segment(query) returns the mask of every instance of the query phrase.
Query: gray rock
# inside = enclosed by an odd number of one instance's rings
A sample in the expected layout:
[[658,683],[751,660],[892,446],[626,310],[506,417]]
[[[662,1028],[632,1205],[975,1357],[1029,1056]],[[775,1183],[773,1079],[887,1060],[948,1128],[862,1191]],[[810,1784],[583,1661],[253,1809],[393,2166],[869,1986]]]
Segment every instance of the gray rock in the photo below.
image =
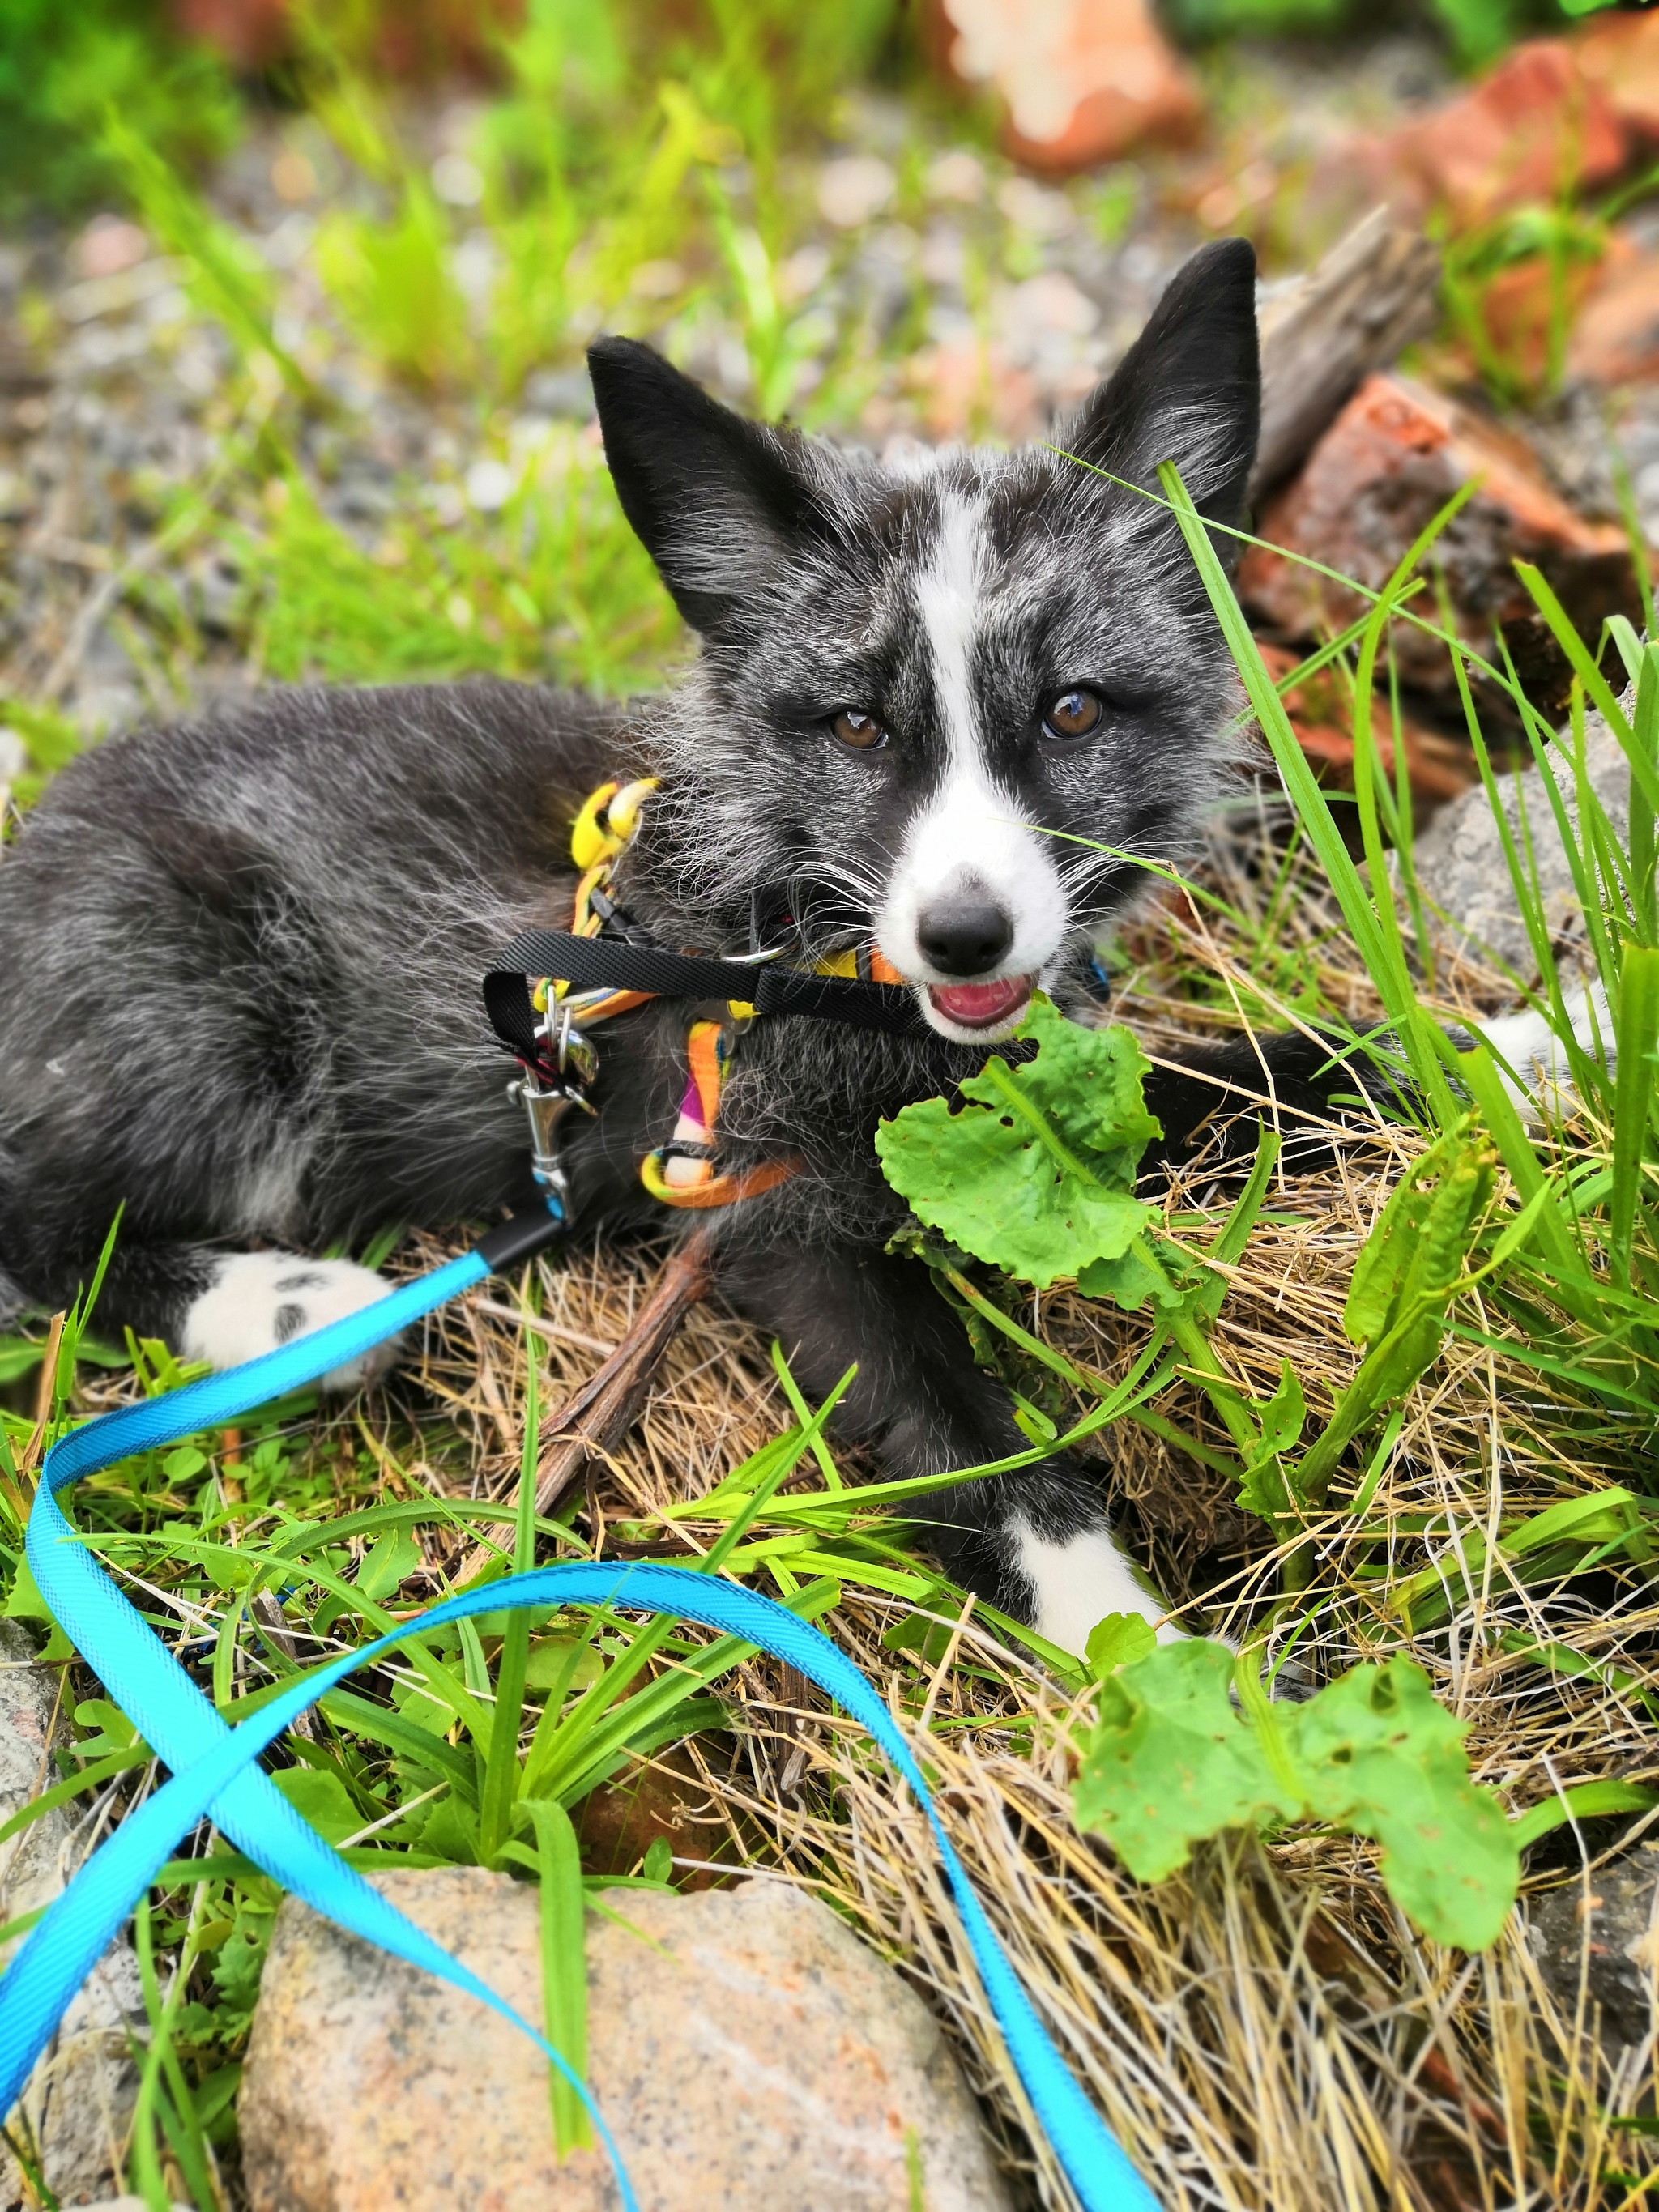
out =
[[[1536,965],[1518,907],[1497,819],[1483,785],[1477,785],[1439,811],[1414,843],[1414,865],[1424,896],[1446,917],[1437,934],[1446,951],[1496,957],[1530,984]],[[1571,969],[1585,941],[1583,921],[1566,853],[1540,771],[1534,767],[1498,779],[1504,815],[1518,851],[1526,852],[1522,814],[1531,844],[1544,910],[1559,960]],[[1628,823],[1630,771],[1623,750],[1599,712],[1586,716],[1585,764],[1590,786],[1622,838]],[[1570,820],[1577,826],[1577,805],[1571,752],[1551,750],[1551,770]],[[1626,714],[1633,713],[1633,694],[1627,690],[1620,704]]]
[[[915,2160],[927,2212],[1004,2212],[1008,2202],[975,2111],[937,2024],[915,1994],[823,1905],[780,1881],[752,1880],[735,1888],[688,1895],[617,1889],[604,1900],[628,1924],[590,1912],[586,1934],[589,2081],[647,2212],[787,2212],[833,2205],[840,2212],[909,2212]],[[352,1938],[290,1898],[278,1913],[247,2056],[240,2113],[246,2182],[254,2212],[434,2212],[486,2203],[495,2212],[606,2212],[620,2200],[602,2151],[581,2149],[556,2163],[551,2142],[547,2064],[519,2031],[468,1996]],[[532,2021],[543,2014],[535,1887],[471,1868],[377,1876],[379,1887]]]
[[1656,1969],[1659,1967],[1659,1918],[1655,1912],[1659,1884],[1659,1844],[1644,1844],[1626,1859],[1596,1870],[1588,1882],[1578,1879],[1533,1900],[1528,1910],[1528,1939],[1541,1976],[1562,2015],[1571,2020],[1579,2003],[1581,1977],[1588,2005],[1599,2009],[1606,2034],[1627,2045],[1642,2042],[1651,2027]]
[[[125,1942],[112,1945],[71,2005],[7,2125],[35,2145],[47,2183],[66,2206],[107,2197],[116,2189],[137,2078],[127,2053],[126,2027],[143,2021],[142,1992],[136,1957]],[[28,1633],[17,1623],[0,1620],[0,1823],[58,1779],[50,1758],[59,1693],[59,1669],[39,1664]],[[76,1808],[56,1808],[0,1848],[0,1923],[48,1905],[62,1888],[78,1856],[75,1839]],[[0,2145],[0,2204],[10,2206],[21,2197],[21,2179],[9,2153]],[[1,1968],[16,1947],[0,1947]]]

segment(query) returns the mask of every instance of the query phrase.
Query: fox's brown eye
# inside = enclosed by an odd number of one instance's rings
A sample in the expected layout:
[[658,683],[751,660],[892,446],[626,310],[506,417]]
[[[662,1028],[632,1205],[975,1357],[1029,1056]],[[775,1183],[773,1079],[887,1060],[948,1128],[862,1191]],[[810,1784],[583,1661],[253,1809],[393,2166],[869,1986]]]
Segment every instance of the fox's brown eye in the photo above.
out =
[[861,710],[847,709],[840,712],[833,719],[830,726],[834,735],[843,745],[858,750],[874,750],[887,744],[888,732],[873,716]]
[[1058,695],[1048,704],[1042,715],[1043,733],[1052,738],[1078,738],[1092,733],[1098,726],[1105,712],[1100,696],[1086,688],[1076,687]]

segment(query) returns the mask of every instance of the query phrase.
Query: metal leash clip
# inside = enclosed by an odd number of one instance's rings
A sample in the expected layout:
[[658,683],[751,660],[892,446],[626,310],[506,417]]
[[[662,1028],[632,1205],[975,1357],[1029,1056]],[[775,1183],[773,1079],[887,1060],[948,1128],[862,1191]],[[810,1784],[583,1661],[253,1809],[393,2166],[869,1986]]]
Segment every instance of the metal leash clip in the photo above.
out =
[[598,1053],[590,1037],[576,1025],[576,1016],[612,994],[605,989],[571,994],[550,1004],[546,1019],[537,1026],[537,1036],[546,1040],[549,1058],[561,1079],[545,1085],[531,1069],[507,1085],[507,1095],[524,1107],[530,1130],[532,1176],[542,1190],[550,1212],[568,1225],[573,1212],[568,1179],[560,1157],[560,1134],[566,1115],[575,1107],[591,1115],[597,1111],[586,1093],[598,1074]]

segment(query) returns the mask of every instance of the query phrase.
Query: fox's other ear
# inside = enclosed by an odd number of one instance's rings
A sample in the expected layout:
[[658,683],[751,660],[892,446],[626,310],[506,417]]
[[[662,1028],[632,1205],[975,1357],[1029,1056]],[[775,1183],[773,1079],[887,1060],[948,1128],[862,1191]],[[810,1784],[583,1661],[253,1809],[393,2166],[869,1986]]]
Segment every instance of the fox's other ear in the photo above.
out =
[[605,336],[590,345],[587,360],[610,471],[624,514],[652,557],[687,623],[702,635],[717,635],[780,566],[830,535],[827,514],[814,497],[798,436],[750,422],[714,400],[649,347],[635,340]]
[[[1255,255],[1249,240],[1236,238],[1212,241],[1191,256],[1170,281],[1141,333],[1108,380],[1097,389],[1056,442],[1093,465],[1157,492],[1158,463],[1173,461],[1200,513],[1209,520],[1237,527],[1243,520],[1259,431],[1261,376],[1255,294]],[[1218,547],[1229,564],[1238,550],[1236,541],[1221,539]]]

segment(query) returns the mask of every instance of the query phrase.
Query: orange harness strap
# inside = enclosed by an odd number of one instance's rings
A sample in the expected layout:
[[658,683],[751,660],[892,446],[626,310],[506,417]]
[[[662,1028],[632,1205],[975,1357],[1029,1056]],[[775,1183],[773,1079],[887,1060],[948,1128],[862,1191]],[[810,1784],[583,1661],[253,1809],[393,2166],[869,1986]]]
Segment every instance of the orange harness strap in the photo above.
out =
[[[688,1077],[678,1117],[670,1144],[649,1154],[640,1164],[641,1182],[652,1196],[665,1205],[684,1210],[717,1209],[775,1187],[799,1171],[799,1161],[772,1160],[735,1173],[717,1174],[714,1164],[720,1103],[738,1037],[757,1016],[753,1005],[731,1000],[726,1020],[699,1019],[691,1023],[687,1039]],[[617,860],[637,831],[641,807],[658,781],[650,777],[620,787],[615,781],[602,785],[586,800],[573,825],[570,851],[581,875],[574,898],[572,934],[592,938],[600,933],[604,918],[594,904],[594,894],[607,890]],[[874,946],[848,949],[818,963],[818,973],[892,984],[904,981]],[[580,1012],[582,1027],[615,1018],[648,1002],[652,994],[619,990]],[[567,982],[544,977],[532,994],[535,1006],[544,1014],[567,994]]]

